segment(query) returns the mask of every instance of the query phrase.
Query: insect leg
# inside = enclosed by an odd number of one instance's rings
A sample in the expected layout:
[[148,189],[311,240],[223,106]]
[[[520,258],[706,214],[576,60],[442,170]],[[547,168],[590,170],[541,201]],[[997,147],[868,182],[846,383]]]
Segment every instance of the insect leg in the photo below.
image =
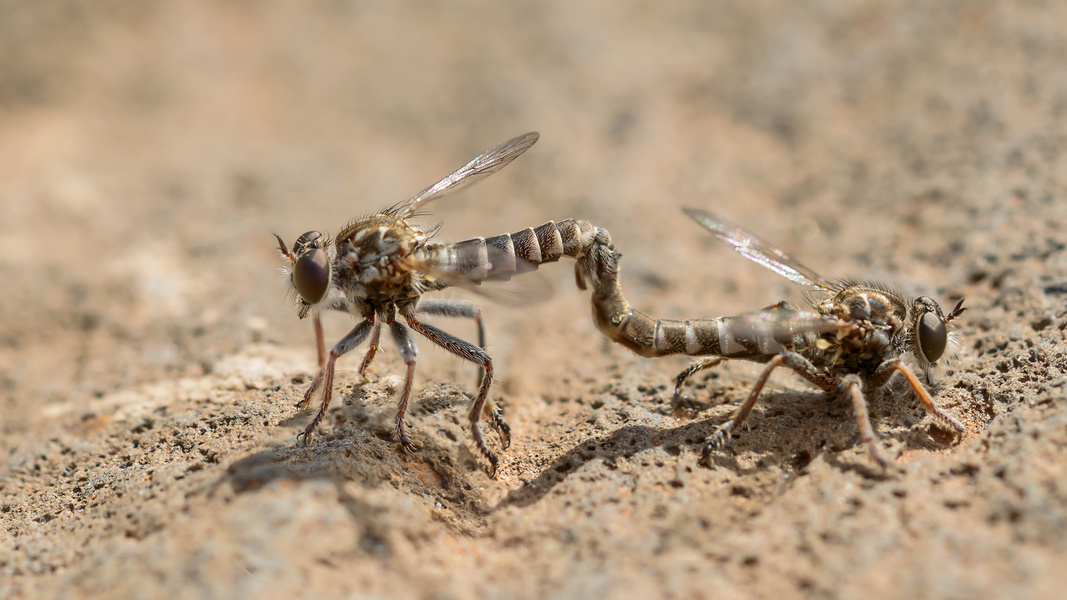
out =
[[330,352],[325,365],[312,382],[300,403],[296,406],[301,409],[306,408],[310,405],[312,396],[320,385],[324,385],[323,398],[319,410],[314,418],[308,425],[302,435],[304,445],[310,444],[312,433],[325,416],[332,394],[332,386],[334,374],[335,363],[338,358],[360,344],[367,336],[374,326],[373,316],[361,322],[346,335]]
[[[478,346],[484,350],[486,345],[485,332],[481,310],[477,305],[468,301],[456,299],[428,299],[420,302],[416,309],[416,313],[439,316],[454,317],[465,317],[475,319],[478,330]],[[501,411],[491,398],[487,398],[483,413],[501,437],[505,449],[510,446],[510,427],[503,419]],[[479,369],[476,387],[480,388],[484,375],[484,371]]]
[[682,388],[688,379],[699,371],[717,366],[726,360],[724,357],[710,357],[708,358],[703,358],[693,363],[684,370],[676,377],[674,394],[673,396],[676,401],[684,399]]
[[877,444],[869,417],[866,400],[862,391],[861,381],[857,375],[851,373],[842,379],[842,384],[847,390],[852,401],[854,413],[861,438],[861,442],[866,444],[868,452],[875,461],[884,469],[889,468],[889,463],[883,456]]
[[[455,299],[428,299],[420,301],[416,308],[417,313],[426,315],[474,319],[478,332],[478,344],[482,349],[486,347],[485,331],[482,313],[479,307],[473,303],[465,300]],[[483,371],[479,369],[476,387],[482,384]]]
[[407,328],[401,323],[395,321],[390,324],[390,330],[401,355],[407,366],[407,371],[403,390],[397,408],[395,419],[395,436],[398,442],[408,451],[416,451],[422,447],[422,443],[411,439],[404,430],[404,416],[406,412],[413,384],[414,373],[416,364],[417,347]]
[[360,376],[366,381],[366,372],[380,346],[380,338],[381,328],[380,324],[376,324],[372,332],[368,350],[363,360],[359,369]]
[[710,436],[706,439],[701,459],[705,464],[710,466],[710,455],[713,450],[725,444],[731,432],[743,423],[747,419],[772,371],[779,366],[786,366],[807,380],[825,390],[833,390],[833,380],[825,373],[821,371],[801,355],[791,351],[783,351],[768,361],[765,368],[761,373],[748,398],[738,411],[734,417],[721,426]]
[[316,311],[313,316],[313,328],[315,333],[318,359],[318,364],[321,370],[326,361],[325,354],[325,347],[322,323],[320,314]]
[[416,308],[416,313],[437,316],[474,319],[478,329],[478,345],[484,349],[485,345],[485,333],[482,315],[480,308],[472,302],[458,299],[426,299],[419,302]]
[[961,433],[965,432],[966,428],[955,418],[937,406],[912,371],[906,367],[900,359],[891,359],[882,363],[875,371],[871,379],[872,384],[878,386],[885,385],[893,374],[898,371],[903,375],[916,393],[927,412],[931,413],[934,417]]
[[[475,345],[431,325],[419,322],[414,316],[405,315],[408,325],[414,330],[446,350],[459,357],[481,365],[485,372],[478,395],[469,412],[469,426],[475,446],[490,463],[488,471],[490,477],[495,477],[499,462],[497,458],[488,448],[478,422],[482,413],[486,408],[493,377],[493,369],[492,360],[485,351]],[[507,448],[510,444],[510,428],[498,414],[494,420],[502,439],[503,446]]]
[[[316,310],[313,315],[313,326],[316,337],[318,360],[320,369],[325,365],[325,348],[323,331],[321,319],[321,310]],[[336,310],[343,312],[348,312],[348,303],[346,299],[342,297],[336,297],[322,303],[320,305],[322,309]]]

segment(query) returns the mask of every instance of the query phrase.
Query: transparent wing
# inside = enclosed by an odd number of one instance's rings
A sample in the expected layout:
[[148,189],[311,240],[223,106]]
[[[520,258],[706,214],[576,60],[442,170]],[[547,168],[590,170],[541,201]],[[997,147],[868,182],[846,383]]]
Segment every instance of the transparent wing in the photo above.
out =
[[729,326],[731,334],[740,339],[756,339],[761,335],[768,335],[780,342],[785,342],[794,336],[809,333],[821,333],[841,330],[850,327],[848,323],[836,318],[809,311],[804,311],[788,308],[772,308],[730,319]]
[[502,143],[486,151],[455,171],[411,198],[386,211],[401,218],[407,218],[417,212],[422,205],[469,186],[499,171],[531,147],[540,138],[537,132],[530,132]]
[[459,288],[499,303],[518,307],[538,304],[547,300],[553,295],[553,288],[545,277],[539,273],[528,275],[516,280],[479,282],[472,280],[462,275],[421,265],[410,265],[431,282],[432,289],[443,289],[447,287]]
[[682,209],[688,216],[743,256],[769,269],[798,284],[830,290],[835,288],[834,284],[819,275],[775,247],[761,240],[745,230],[703,210],[691,208]]
[[[429,261],[421,262],[409,259],[405,266],[422,274],[430,289],[442,289],[446,287],[454,287],[466,290],[499,303],[515,306],[527,306],[543,302],[553,295],[552,284],[540,273],[536,273],[537,265],[520,257],[507,254],[494,246],[483,246],[485,256],[472,262],[451,261],[447,264],[435,264]],[[516,278],[521,273],[522,277]]]

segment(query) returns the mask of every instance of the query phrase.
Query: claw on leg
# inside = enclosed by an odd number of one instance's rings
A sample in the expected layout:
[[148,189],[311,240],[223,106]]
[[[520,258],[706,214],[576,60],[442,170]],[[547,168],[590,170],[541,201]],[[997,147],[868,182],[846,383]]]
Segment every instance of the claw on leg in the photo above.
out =
[[310,406],[312,397],[320,385],[323,387],[323,397],[318,411],[313,419],[304,430],[303,442],[305,446],[310,444],[313,431],[325,417],[332,397],[332,390],[336,360],[362,342],[370,332],[373,325],[373,319],[368,318],[351,330],[331,351],[325,365],[312,382],[301,401],[297,406],[298,409],[304,409]]
[[954,417],[943,410],[934,403],[932,399],[913,373],[900,361],[891,364],[889,368],[901,372],[918,396],[925,409],[937,419],[943,423],[951,427],[959,434],[965,433],[967,431],[965,426]]
[[[486,443],[479,422],[488,402],[493,380],[493,367],[491,359],[481,348],[435,327],[420,322],[413,315],[405,315],[408,324],[411,328],[439,346],[455,355],[480,365],[484,371],[478,395],[473,404],[469,413],[469,426],[474,445],[489,463],[488,472],[491,477],[495,477],[498,469],[499,462]],[[510,441],[510,427],[504,425],[508,434],[505,440]]]
[[819,370],[809,361],[797,353],[786,351],[775,356],[767,362],[749,396],[734,416],[705,440],[701,460],[704,465],[710,467],[710,455],[715,449],[725,445],[731,432],[744,423],[755,405],[758,398],[772,371],[776,368],[783,365],[788,367],[810,381],[825,389],[831,385],[828,376]]
[[735,428],[735,420],[732,419],[716,429],[714,433],[706,438],[701,454],[700,463],[710,468],[711,466],[711,455],[713,451],[724,446],[729,438],[729,434]]
[[503,449],[509,448],[511,441],[511,429],[507,422],[503,419],[503,414],[500,408],[490,398],[486,403],[483,413],[490,424],[500,437]]
[[404,419],[409,402],[415,374],[417,350],[415,343],[406,327],[400,323],[395,321],[390,323],[390,329],[401,356],[405,360],[407,368],[404,386],[397,407],[395,418],[394,437],[408,452],[414,452],[422,447],[422,443],[411,439],[406,433]]

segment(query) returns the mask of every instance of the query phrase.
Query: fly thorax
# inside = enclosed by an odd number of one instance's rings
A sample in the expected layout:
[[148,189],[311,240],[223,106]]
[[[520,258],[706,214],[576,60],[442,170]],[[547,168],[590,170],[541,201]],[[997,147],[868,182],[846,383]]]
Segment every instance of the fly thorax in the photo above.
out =
[[424,243],[425,233],[390,215],[375,215],[349,226],[337,239],[337,266],[339,278],[351,284],[359,283],[368,288],[380,288],[406,284],[411,277],[408,261],[414,250]]

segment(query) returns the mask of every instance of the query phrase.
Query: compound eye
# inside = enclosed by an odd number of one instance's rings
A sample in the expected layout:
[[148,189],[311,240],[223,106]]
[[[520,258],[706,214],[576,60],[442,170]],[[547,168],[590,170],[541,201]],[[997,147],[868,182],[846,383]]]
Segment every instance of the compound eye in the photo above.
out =
[[918,347],[920,352],[925,360],[932,363],[937,361],[945,351],[948,341],[948,334],[945,322],[934,313],[926,312],[919,320],[917,324]]
[[331,276],[331,268],[329,259],[326,251],[319,248],[314,248],[301,254],[294,264],[292,274],[292,282],[301,298],[309,304],[316,304],[324,298],[329,288]]

